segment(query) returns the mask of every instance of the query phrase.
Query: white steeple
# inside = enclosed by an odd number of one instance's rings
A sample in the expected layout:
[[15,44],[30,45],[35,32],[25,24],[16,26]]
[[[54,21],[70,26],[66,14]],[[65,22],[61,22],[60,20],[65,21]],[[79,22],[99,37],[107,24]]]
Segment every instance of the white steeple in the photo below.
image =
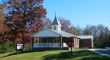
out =
[[52,24],[52,29],[59,32],[60,30],[61,32],[61,25],[59,21],[56,16],[56,13],[55,16],[54,20]]

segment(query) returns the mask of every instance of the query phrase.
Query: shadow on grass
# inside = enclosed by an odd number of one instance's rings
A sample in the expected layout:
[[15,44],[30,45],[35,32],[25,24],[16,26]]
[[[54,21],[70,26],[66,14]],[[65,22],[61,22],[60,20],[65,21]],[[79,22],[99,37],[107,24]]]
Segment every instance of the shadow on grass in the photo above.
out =
[[17,53],[19,54],[15,53],[17,52],[11,53],[0,58],[11,56],[14,55],[16,55],[27,53],[38,52],[50,51],[54,51],[55,50],[56,51],[61,49],[34,49],[29,51],[22,51]]
[[85,57],[80,60],[110,60],[110,57],[104,56],[88,56],[90,57]]
[[43,57],[44,59],[45,60],[61,60],[70,59],[79,58],[81,60],[109,60],[110,58],[110,57],[102,56],[99,55],[92,52],[85,50],[80,51],[73,52],[73,54],[72,54],[69,52],[64,52],[57,54],[55,54],[47,55]]

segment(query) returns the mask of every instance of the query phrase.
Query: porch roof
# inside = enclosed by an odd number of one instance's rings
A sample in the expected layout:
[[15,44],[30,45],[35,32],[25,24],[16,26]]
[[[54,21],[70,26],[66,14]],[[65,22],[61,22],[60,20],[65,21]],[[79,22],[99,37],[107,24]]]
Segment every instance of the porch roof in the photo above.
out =
[[59,36],[65,37],[69,37],[67,38],[71,37],[75,37],[78,38],[78,37],[72,34],[68,33],[64,31],[59,31],[59,32],[51,29],[45,28],[41,29],[38,33],[34,33],[31,37],[41,37],[39,38],[46,37],[61,37]]
[[83,36],[76,36],[79,37],[81,39],[93,39],[93,35],[87,35]]

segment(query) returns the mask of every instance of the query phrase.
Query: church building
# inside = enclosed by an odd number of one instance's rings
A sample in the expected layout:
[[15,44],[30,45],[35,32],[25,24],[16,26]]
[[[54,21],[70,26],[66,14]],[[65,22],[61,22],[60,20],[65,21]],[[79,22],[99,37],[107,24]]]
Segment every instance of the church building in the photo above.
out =
[[34,38],[32,40],[32,48],[68,48],[69,46],[70,43],[73,48],[92,48],[93,46],[93,36],[92,35],[82,36],[77,36],[67,32],[61,30],[61,26],[60,21],[57,19],[56,15],[52,24],[52,28],[50,29],[46,28],[42,28],[39,32],[35,33],[30,37]]

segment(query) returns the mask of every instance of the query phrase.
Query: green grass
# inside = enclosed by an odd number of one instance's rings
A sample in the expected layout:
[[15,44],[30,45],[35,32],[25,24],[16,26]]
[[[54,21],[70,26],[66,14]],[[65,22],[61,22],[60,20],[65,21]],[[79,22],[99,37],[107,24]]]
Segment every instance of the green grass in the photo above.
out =
[[44,51],[37,51],[23,52],[17,55],[14,53],[10,53],[0,54],[0,60],[109,60],[110,58],[110,57],[102,56],[86,50],[77,50],[73,51],[73,54],[72,54],[67,50],[46,50]]

